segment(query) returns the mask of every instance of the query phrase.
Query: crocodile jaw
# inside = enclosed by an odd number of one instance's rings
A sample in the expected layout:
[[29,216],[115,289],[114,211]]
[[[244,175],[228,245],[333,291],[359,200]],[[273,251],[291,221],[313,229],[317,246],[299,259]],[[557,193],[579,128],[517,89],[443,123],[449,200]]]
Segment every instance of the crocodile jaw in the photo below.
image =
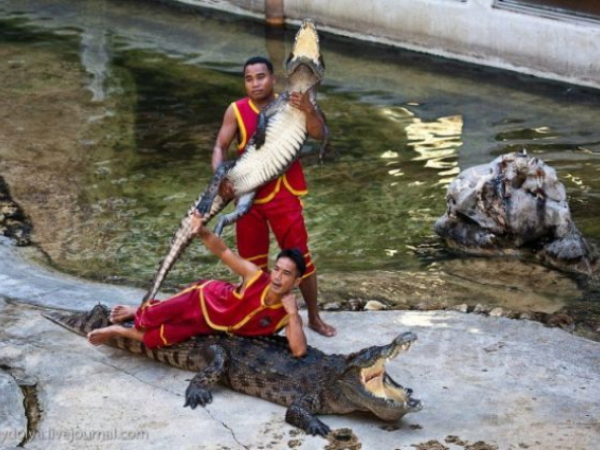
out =
[[296,81],[295,78],[299,76],[302,78],[308,78],[307,74],[301,74],[302,70],[310,69],[310,75],[313,80],[313,84],[320,82],[324,75],[325,67],[320,52],[319,37],[314,22],[309,19],[305,19],[296,35],[293,48],[285,64],[286,72],[286,76],[290,85],[294,85]]
[[320,57],[319,39],[314,22],[309,19],[305,19],[295,37],[294,47],[292,52],[295,57],[300,57],[300,56],[308,58],[316,62]]
[[405,388],[398,383],[386,372],[385,365],[387,361],[408,350],[416,337],[413,333],[406,333],[396,338],[390,345],[366,349],[352,356],[349,365],[340,382],[340,388],[346,398],[357,410],[368,411],[383,420],[389,421],[398,420],[407,413],[416,412],[422,409],[422,401],[412,397],[412,390]]

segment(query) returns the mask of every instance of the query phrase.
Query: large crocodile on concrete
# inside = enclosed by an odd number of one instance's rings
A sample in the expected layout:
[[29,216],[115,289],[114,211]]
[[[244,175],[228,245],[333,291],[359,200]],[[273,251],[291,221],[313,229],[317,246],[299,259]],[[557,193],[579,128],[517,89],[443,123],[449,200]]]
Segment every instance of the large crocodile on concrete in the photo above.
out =
[[[221,216],[214,231],[220,235],[224,227],[234,222],[251,208],[257,188],[285,173],[294,161],[300,157],[302,147],[307,137],[306,116],[304,112],[290,105],[288,100],[291,92],[309,93],[309,97],[315,108],[318,108],[316,101],[317,87],[323,78],[325,67],[320,51],[319,38],[314,22],[306,18],[296,35],[292,51],[286,62],[286,86],[284,90],[273,103],[260,113],[257,131],[251,138],[243,154],[235,160],[224,162],[217,170],[207,189],[200,194],[181,221],[179,227],[173,236],[169,250],[160,263],[150,287],[142,301],[154,298],[171,268],[192,240],[190,215],[196,210],[203,214],[205,224],[220,213],[234,198],[223,198],[218,194],[219,187],[225,178],[230,181],[237,200],[236,208],[232,213]],[[325,147],[326,137],[320,151],[322,157]]]
[[[318,418],[316,414],[345,414],[357,411],[369,412],[386,421],[394,421],[411,412],[419,411],[422,407],[421,401],[412,397],[412,390],[401,386],[386,373],[385,363],[408,349],[417,338],[411,331],[399,335],[388,345],[374,346],[346,355],[328,355],[309,345],[307,356],[296,358],[291,355],[285,338],[281,336],[250,338],[221,334],[196,337],[173,346],[150,350],[139,342],[119,337],[109,341],[109,345],[130,351],[179,368],[196,372],[185,393],[185,406],[204,406],[212,401],[211,386],[220,381],[234,390],[264,399],[287,407],[286,421],[312,435],[327,435],[331,429]],[[46,311],[44,316],[71,331],[84,336],[91,330],[110,325],[108,307],[98,304],[89,312]]]
[[536,157],[530,156],[524,151],[501,155],[489,163],[469,168],[460,173],[447,189],[447,212],[435,222],[434,229],[451,247],[474,254],[508,254],[532,252],[541,261],[555,268],[591,275],[597,268],[599,259],[596,250],[583,236],[574,224],[569,208],[565,187],[559,180],[555,170]]

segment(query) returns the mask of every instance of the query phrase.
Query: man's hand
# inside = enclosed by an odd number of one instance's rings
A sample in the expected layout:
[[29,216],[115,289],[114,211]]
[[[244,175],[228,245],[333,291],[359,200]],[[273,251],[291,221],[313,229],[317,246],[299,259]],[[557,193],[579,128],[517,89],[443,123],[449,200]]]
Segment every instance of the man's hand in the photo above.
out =
[[191,216],[191,220],[192,228],[191,233],[193,236],[197,236],[204,232],[208,231],[204,226],[204,220],[202,215],[196,210],[195,209]]
[[307,344],[306,337],[303,330],[302,320],[298,310],[296,295],[289,293],[282,297],[281,301],[288,315],[289,319],[285,329],[286,336],[290,347],[291,352],[294,357],[303,357],[307,352]]
[[295,295],[291,293],[288,293],[282,297],[281,301],[288,315],[297,314],[298,312],[297,300]]
[[219,187],[219,196],[225,200],[229,200],[235,197],[235,192],[234,187],[232,183],[229,179],[225,178],[221,183]]
[[289,95],[289,104],[298,109],[308,115],[314,113],[315,109],[310,99],[308,91],[303,94],[299,92],[291,92]]
[[323,140],[326,136],[326,129],[325,120],[322,114],[311,101],[308,90],[304,94],[297,92],[291,92],[289,95],[289,100],[290,105],[305,113],[307,133],[312,139]]

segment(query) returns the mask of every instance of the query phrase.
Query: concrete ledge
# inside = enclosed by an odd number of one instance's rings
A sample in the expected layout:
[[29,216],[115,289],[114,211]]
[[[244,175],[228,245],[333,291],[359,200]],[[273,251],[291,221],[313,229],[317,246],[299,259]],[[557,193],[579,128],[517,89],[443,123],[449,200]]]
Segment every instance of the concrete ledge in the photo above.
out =
[[[346,2],[316,2],[309,0],[284,0],[285,16],[290,23],[297,23],[306,16],[315,19],[322,30],[358,39],[381,43],[440,56],[594,88],[600,88],[600,61],[597,57],[600,52],[600,24],[586,19],[513,8],[497,8],[495,0],[419,0],[400,2],[396,0],[380,0],[376,2],[354,2],[350,8]],[[264,2],[256,0],[175,0],[180,3],[205,7],[262,18],[264,14]]]

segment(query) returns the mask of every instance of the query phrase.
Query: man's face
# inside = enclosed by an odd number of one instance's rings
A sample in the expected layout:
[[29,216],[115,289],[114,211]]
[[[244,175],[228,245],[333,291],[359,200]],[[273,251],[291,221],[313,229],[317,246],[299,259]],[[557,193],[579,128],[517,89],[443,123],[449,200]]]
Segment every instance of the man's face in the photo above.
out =
[[275,263],[270,273],[271,289],[274,293],[282,295],[286,294],[299,285],[301,278],[298,273],[296,265],[290,258],[284,257],[280,257]]
[[260,102],[269,98],[273,93],[275,80],[275,76],[269,71],[267,66],[263,63],[258,63],[247,66],[244,73],[244,80],[247,96],[254,101]]

